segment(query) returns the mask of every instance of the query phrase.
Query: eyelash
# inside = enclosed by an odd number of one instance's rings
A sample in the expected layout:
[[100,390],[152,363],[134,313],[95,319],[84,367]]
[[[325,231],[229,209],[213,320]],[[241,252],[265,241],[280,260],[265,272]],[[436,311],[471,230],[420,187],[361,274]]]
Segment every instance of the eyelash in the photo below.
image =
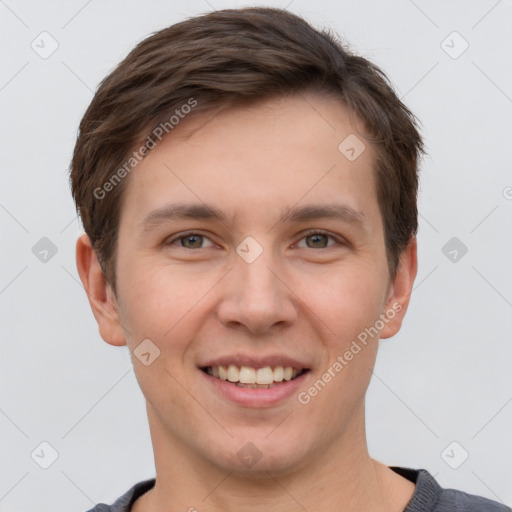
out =
[[[336,236],[331,233],[327,231],[315,229],[311,229],[304,233],[299,241],[301,241],[305,238],[309,237],[313,235],[324,235],[336,241],[340,245],[346,245],[346,243]],[[196,231],[191,231],[189,232],[183,233],[165,242],[165,245],[172,245],[176,242],[187,238],[192,235],[197,235],[209,239],[209,237],[200,233]],[[207,247],[201,247],[197,249],[190,249],[179,245],[179,248],[193,250],[204,249]],[[333,246],[328,246],[319,248],[322,249],[326,249]]]

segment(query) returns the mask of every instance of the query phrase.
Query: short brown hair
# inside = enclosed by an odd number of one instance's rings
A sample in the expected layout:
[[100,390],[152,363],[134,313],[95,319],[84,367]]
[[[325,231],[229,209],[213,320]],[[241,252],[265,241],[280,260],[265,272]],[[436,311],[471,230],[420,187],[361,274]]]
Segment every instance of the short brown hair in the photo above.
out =
[[374,162],[378,202],[383,221],[388,265],[391,277],[395,277],[400,255],[417,229],[418,160],[423,146],[416,119],[395,93],[385,74],[374,64],[355,54],[330,31],[316,29],[303,19],[287,11],[273,8],[224,9],[195,17],[158,31],[139,43],[101,83],[81,122],[71,165],[71,188],[78,212],[107,278],[115,292],[115,265],[118,228],[124,188],[128,179],[123,179],[131,168],[119,167],[128,160],[136,144],[146,136],[149,143],[156,127],[167,120],[192,98],[196,105],[192,114],[235,103],[250,103],[280,95],[313,90],[336,96],[363,122],[367,138],[373,143],[376,155]]

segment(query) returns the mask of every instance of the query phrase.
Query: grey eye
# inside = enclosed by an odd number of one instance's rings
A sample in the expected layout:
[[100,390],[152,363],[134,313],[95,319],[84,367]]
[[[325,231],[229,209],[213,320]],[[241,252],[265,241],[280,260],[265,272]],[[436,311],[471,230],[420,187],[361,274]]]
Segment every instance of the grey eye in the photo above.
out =
[[[326,248],[334,243],[329,244],[329,239],[334,240],[334,239],[331,235],[320,233],[313,233],[309,234],[302,238],[301,242],[299,243],[298,247],[305,248]],[[306,245],[301,245],[303,240],[306,240]]]

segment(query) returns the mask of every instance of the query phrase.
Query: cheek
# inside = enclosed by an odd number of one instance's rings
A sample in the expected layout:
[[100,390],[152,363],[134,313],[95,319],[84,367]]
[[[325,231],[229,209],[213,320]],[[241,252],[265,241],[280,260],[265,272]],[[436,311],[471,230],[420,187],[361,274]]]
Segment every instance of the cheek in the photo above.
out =
[[309,273],[300,273],[295,276],[295,288],[299,297],[316,318],[315,323],[324,326],[335,347],[339,344],[341,348],[359,334],[360,331],[374,324],[380,313],[385,292],[386,280],[381,271],[368,261],[368,264],[345,266],[327,269],[321,272]]
[[303,390],[306,394],[305,399],[314,402],[313,409],[318,407],[318,410],[331,409],[333,415],[343,418],[360,403],[369,384],[378,349],[378,337],[375,330],[375,324],[379,317],[386,283],[381,274],[370,265],[359,268],[342,269],[331,274],[328,279],[316,279],[317,287],[309,287],[309,292],[304,300],[315,314],[310,317],[314,319],[316,335],[322,340],[326,352],[326,356],[313,387]]
[[129,324],[130,333],[138,336],[153,337],[163,341],[172,336],[173,331],[180,329],[186,322],[187,317],[200,310],[201,300],[213,286],[215,280],[205,272],[201,276],[186,274],[178,268],[171,269],[153,261],[140,261],[128,260],[119,262],[119,283],[123,285],[119,291],[124,300],[125,319]]
[[[319,417],[324,417],[323,411],[330,410],[330,417],[342,423],[348,420],[363,400],[370,381],[378,350],[378,332],[374,327],[379,317],[384,283],[375,276],[370,278],[369,270],[365,279],[355,273],[345,279],[339,278],[329,289],[329,293],[317,294],[310,298],[310,303],[326,328],[322,327],[323,342],[327,357],[325,358],[316,378],[304,392],[303,399],[309,402],[310,412],[317,411]],[[340,423],[333,422],[333,434],[341,427]],[[325,428],[320,423],[317,428]],[[309,421],[317,415],[312,414]],[[322,326],[317,320],[316,325]]]

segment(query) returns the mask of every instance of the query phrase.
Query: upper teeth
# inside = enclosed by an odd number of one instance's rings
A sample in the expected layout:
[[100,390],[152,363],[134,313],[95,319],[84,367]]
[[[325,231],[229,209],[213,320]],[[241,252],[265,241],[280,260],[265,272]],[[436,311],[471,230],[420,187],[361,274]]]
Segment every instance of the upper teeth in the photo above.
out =
[[233,383],[239,382],[245,384],[271,384],[274,382],[281,382],[284,380],[288,381],[294,378],[300,373],[300,369],[289,367],[278,366],[273,369],[269,366],[261,368],[255,368],[244,366],[239,367],[233,364],[226,366],[222,365],[210,367],[207,370],[209,374],[214,376],[223,380],[227,380]]

